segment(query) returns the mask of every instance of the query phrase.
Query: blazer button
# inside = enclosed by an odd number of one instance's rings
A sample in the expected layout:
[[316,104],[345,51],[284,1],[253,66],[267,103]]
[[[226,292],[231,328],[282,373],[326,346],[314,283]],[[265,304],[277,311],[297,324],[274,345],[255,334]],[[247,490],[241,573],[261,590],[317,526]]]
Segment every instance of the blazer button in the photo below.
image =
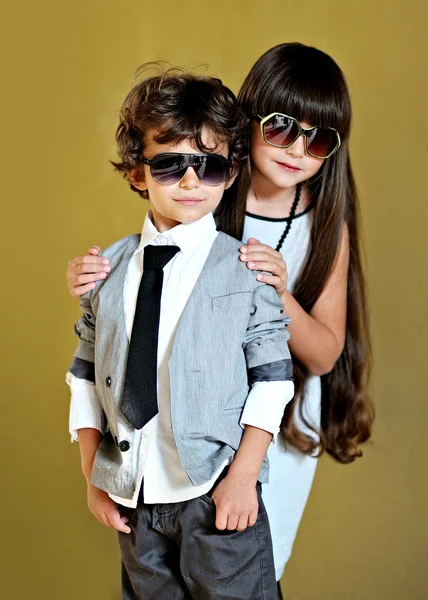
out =
[[129,442],[126,440],[122,440],[119,444],[119,448],[121,452],[125,452],[129,450],[130,446]]
[[111,378],[112,377],[108,376],[105,381],[106,383],[106,385],[109,389],[111,386]]

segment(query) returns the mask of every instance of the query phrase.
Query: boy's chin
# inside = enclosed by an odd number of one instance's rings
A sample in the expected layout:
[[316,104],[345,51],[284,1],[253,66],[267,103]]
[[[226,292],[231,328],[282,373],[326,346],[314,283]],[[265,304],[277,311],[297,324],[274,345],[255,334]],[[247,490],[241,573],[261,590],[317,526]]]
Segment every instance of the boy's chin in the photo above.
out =
[[164,214],[154,214],[152,209],[151,214],[151,220],[159,232],[165,231],[173,228],[181,224],[189,224],[196,223],[212,211],[188,210],[175,211],[170,214],[162,213]]
[[206,211],[196,210],[193,208],[179,212],[183,214],[175,215],[176,220],[183,224],[191,224],[196,222],[200,220],[212,211]]

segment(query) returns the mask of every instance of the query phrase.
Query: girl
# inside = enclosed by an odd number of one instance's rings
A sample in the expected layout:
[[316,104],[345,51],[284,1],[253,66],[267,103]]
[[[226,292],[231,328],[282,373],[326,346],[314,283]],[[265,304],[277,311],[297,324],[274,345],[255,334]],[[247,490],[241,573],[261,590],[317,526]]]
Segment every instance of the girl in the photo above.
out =
[[[349,94],[342,72],[330,57],[316,48],[293,43],[279,45],[266,52],[254,65],[243,84],[238,99],[250,119],[251,137],[250,155],[238,178],[221,203],[216,216],[219,228],[238,239],[248,240],[239,257],[251,269],[270,272],[258,274],[258,278],[275,287],[291,320],[290,345],[295,365],[296,396],[285,412],[282,427],[283,438],[269,448],[270,483],[264,487],[263,494],[271,525],[277,577],[278,581],[289,557],[314,476],[318,456],[326,451],[341,463],[351,462],[361,454],[359,446],[369,438],[374,412],[366,391],[370,360],[367,311],[358,237],[358,205],[348,150],[351,113]],[[94,282],[107,276],[109,268],[106,259],[97,256],[100,248],[94,246],[86,256],[76,258],[69,263],[67,278],[71,295],[77,297],[96,286]]]

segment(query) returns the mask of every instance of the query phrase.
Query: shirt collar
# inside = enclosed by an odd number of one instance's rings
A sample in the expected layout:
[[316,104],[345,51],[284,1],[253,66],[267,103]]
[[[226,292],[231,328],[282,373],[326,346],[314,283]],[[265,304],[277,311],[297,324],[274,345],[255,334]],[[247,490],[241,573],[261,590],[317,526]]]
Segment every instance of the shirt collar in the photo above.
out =
[[216,230],[216,225],[212,213],[209,213],[194,223],[183,223],[163,233],[158,232],[151,219],[150,211],[146,216],[142,230],[140,242],[138,247],[134,253],[134,255],[142,251],[144,247],[150,244],[155,245],[175,245],[179,247],[181,252],[185,254],[194,250],[205,240],[207,236]]

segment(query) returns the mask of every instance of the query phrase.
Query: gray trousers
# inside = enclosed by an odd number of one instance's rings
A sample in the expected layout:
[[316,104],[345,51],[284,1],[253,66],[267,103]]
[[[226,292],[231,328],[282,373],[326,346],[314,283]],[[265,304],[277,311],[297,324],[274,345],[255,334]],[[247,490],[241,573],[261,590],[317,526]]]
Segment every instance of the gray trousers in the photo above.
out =
[[259,514],[256,524],[242,532],[234,531],[219,531],[215,526],[216,508],[210,494],[185,502],[151,505],[140,502],[135,509],[120,506],[121,513],[129,517],[130,534],[118,533],[122,556],[122,580],[123,600],[277,600],[277,590],[269,525],[261,495],[261,485],[257,484],[259,499]]

